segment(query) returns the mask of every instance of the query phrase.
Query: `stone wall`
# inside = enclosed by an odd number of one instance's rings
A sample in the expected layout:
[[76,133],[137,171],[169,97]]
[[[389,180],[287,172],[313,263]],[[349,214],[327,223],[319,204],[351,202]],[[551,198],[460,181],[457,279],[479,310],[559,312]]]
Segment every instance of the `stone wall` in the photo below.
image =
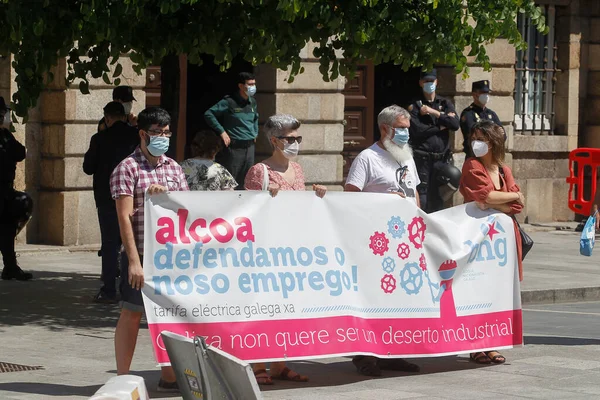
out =
[[[33,195],[35,202],[34,218],[28,225],[25,233],[20,236],[21,241],[25,234],[27,242],[54,245],[74,245],[95,244],[100,242],[99,230],[95,205],[93,197],[91,177],[84,174],[82,168],[83,156],[88,149],[91,136],[96,133],[98,121],[103,117],[102,107],[112,99],[112,86],[107,85],[100,79],[90,80],[90,95],[84,95],[79,92],[77,82],[67,89],[64,83],[66,72],[66,62],[63,58],[55,69],[55,79],[41,95],[36,108],[30,112],[29,123],[16,126],[17,138],[27,146],[27,160],[19,166],[16,186],[26,190]],[[145,74],[139,76],[131,69],[131,62],[126,56],[120,60],[123,67],[122,84],[134,86],[134,95],[138,101],[134,103],[133,112],[140,112],[145,106],[145,95],[142,90],[145,85]],[[16,90],[13,76],[6,84],[6,76],[11,74],[10,64],[5,60],[0,65],[0,90],[3,95]]]
[[[343,76],[331,82],[325,82],[319,71],[319,62],[311,57],[314,45],[309,44],[302,51],[304,73],[298,75],[292,83],[287,83],[288,72],[276,69],[268,65],[259,65],[255,70],[259,91],[256,96],[262,126],[270,115],[277,113],[292,114],[302,122],[300,130],[303,140],[298,161],[302,166],[305,174],[307,187],[313,183],[324,184],[335,190],[341,190],[342,172],[343,127],[342,122],[344,118],[344,97],[341,93],[344,88],[345,82]],[[258,159],[264,158],[273,151],[261,132],[257,145]]]

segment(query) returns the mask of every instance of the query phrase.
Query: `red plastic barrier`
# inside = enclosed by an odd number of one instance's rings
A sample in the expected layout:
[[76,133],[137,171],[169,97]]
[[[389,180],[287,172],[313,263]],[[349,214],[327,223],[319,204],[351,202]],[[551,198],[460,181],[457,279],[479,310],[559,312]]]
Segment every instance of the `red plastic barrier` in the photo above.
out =
[[[566,180],[570,185],[568,203],[570,209],[578,214],[589,215],[591,214],[596,192],[597,176],[597,170],[600,165],[600,148],[579,148],[570,152],[569,159],[569,165],[570,175]],[[591,182],[590,198],[584,198],[584,168],[589,167]]]

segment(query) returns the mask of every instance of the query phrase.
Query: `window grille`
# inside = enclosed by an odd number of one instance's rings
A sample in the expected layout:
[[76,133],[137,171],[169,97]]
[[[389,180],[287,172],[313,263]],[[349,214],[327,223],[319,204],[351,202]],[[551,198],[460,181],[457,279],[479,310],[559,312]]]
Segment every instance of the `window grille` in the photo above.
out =
[[549,33],[544,35],[537,31],[531,20],[520,14],[517,20],[519,30],[527,45],[527,49],[517,51],[515,67],[515,86],[514,97],[515,111],[514,124],[515,132],[526,135],[553,135],[555,127],[555,102],[558,54],[555,30],[555,20],[556,12],[554,4],[542,6],[546,19],[546,23],[549,28]]

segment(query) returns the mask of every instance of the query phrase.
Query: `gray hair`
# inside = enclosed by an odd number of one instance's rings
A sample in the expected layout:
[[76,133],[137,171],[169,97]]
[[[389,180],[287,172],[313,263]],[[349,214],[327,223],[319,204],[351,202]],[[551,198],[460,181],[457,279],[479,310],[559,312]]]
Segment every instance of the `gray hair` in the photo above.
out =
[[265,133],[270,143],[272,137],[282,136],[286,134],[291,131],[296,130],[300,127],[301,123],[294,116],[287,114],[277,114],[268,118],[268,119],[264,126]]
[[377,118],[378,126],[384,125],[388,125],[392,126],[396,119],[400,116],[410,119],[410,113],[405,109],[399,106],[394,104],[383,109],[379,114]]

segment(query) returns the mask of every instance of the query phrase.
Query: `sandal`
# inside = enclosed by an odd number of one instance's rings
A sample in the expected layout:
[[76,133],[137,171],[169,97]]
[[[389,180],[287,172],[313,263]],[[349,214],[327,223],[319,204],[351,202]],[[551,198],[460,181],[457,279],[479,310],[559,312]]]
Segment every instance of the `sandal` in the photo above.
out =
[[[485,353],[490,359],[492,363],[497,364],[502,364],[506,362],[506,358],[501,354],[497,351],[493,350]],[[495,353],[495,355],[493,355],[491,354]]]
[[490,364],[493,362],[490,358],[486,353],[482,352],[478,352],[476,353],[471,353],[470,356],[470,360],[473,361],[478,364]]
[[272,385],[274,384],[271,378],[267,373],[266,369],[262,369],[254,371],[254,373],[256,380],[259,385]]
[[366,376],[374,377],[378,377],[382,375],[381,371],[377,364],[377,360],[370,356],[364,357],[355,357],[352,361],[356,368],[359,374]]
[[287,367],[285,367],[279,374],[273,375],[270,377],[273,379],[288,381],[297,382],[308,382],[309,380],[310,379],[306,376],[301,375],[293,371]]

